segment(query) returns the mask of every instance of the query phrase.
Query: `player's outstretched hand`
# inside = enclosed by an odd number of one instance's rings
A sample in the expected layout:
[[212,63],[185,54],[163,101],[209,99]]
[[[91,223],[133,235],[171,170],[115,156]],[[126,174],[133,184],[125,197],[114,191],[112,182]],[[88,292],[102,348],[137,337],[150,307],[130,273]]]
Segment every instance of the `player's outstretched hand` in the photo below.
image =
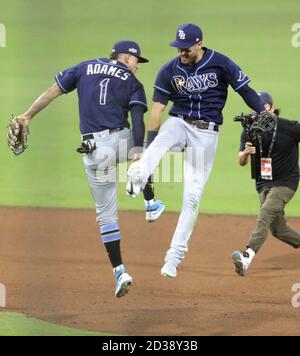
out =
[[29,133],[29,120],[25,117],[21,115],[22,116],[12,116],[12,117],[9,122],[8,129],[7,138],[7,142],[9,147],[15,155],[19,155],[19,154],[23,153],[28,146],[27,141]]

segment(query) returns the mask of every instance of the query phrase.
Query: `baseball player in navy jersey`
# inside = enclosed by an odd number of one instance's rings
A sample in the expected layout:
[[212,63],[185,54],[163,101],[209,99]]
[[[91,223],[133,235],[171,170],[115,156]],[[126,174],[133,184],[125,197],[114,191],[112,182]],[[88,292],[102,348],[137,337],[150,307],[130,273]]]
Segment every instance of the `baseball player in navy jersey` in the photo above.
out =
[[[176,277],[178,268],[188,250],[188,242],[193,230],[205,184],[211,172],[216,152],[220,128],[223,122],[222,111],[226,102],[229,85],[242,97],[247,105],[258,113],[264,111],[264,107],[255,91],[248,86],[250,80],[240,67],[229,58],[213,50],[203,46],[201,29],[196,24],[184,24],[177,29],[176,40],[170,43],[171,46],[177,48],[178,56],[163,66],[157,76],[154,87],[153,102],[149,123],[148,140],[148,147],[140,160],[131,164],[128,171],[127,194],[137,196],[159,163],[164,154],[173,147],[185,148],[184,169],[184,184],[183,203],[177,226],[173,236],[170,248],[167,252],[161,274],[167,277]],[[173,104],[169,112],[169,117],[160,128],[161,120],[168,101],[172,100]]]
[[[77,151],[83,154],[83,161],[91,192],[96,205],[97,221],[100,227],[100,232],[112,266],[116,281],[115,290],[116,297],[121,297],[127,294],[129,287],[132,283],[132,278],[126,271],[121,259],[120,240],[121,236],[118,223],[116,199],[116,167],[118,162],[127,161],[129,152],[133,146],[142,150],[145,130],[143,116],[147,109],[147,105],[145,93],[143,86],[134,75],[140,63],[144,63],[149,61],[142,57],[138,44],[132,41],[124,40],[114,44],[110,58],[99,58],[83,62],[67,69],[56,75],[55,79],[56,83],[40,96],[24,114],[18,116],[24,124],[28,125],[31,119],[54,99],[62,94],[77,90],[79,102],[80,127],[82,142],[81,146]],[[146,220],[155,221],[164,210],[164,205],[159,201],[155,200],[153,190],[150,184],[146,184],[144,190],[146,213]],[[132,118],[132,128],[131,130],[128,120],[129,110]],[[139,152],[133,153],[133,159],[139,158]]]

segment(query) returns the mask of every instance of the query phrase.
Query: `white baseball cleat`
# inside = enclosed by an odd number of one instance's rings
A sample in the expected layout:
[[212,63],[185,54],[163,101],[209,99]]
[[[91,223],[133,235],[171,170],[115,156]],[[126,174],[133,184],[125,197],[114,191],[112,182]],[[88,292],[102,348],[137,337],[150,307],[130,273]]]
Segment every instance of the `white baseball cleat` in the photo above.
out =
[[235,266],[235,272],[241,276],[245,276],[246,273],[250,265],[249,256],[250,255],[246,252],[244,252],[237,250],[233,252],[232,257],[232,261]]
[[139,162],[140,161],[134,161],[130,166],[127,173],[127,182],[126,189],[127,195],[129,195],[134,198],[142,191],[142,181],[141,168]]
[[165,277],[171,278],[175,278],[177,275],[177,266],[171,261],[166,261],[164,265],[161,270],[161,275]]

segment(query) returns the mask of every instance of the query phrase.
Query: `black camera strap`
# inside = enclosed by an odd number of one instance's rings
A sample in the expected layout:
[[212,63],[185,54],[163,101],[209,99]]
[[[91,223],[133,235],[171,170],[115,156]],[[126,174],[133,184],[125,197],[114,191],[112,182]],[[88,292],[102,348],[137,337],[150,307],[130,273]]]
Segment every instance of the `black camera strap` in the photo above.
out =
[[275,126],[273,134],[271,143],[269,148],[268,157],[269,158],[271,157],[271,153],[275,143],[277,132],[277,125],[278,127],[277,123],[276,126]]
[[[276,125],[274,129],[274,130],[271,142],[270,144],[267,158],[269,158],[271,157],[271,153],[273,149],[275,143],[277,132],[277,126],[279,125]],[[263,150],[262,139],[262,135],[258,135],[259,146],[260,150],[260,157],[263,157]]]

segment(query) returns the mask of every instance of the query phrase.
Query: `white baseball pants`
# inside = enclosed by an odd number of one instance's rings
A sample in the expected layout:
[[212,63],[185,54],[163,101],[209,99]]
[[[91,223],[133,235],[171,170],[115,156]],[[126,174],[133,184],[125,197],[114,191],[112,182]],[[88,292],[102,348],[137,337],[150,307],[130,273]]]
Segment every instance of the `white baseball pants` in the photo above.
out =
[[208,129],[199,129],[185,122],[182,118],[170,117],[162,126],[156,138],[146,150],[140,161],[142,173],[143,182],[147,182],[148,178],[153,172],[166,152],[176,147],[180,149],[185,147],[184,160],[184,177],[183,203],[177,226],[172,239],[171,246],[167,254],[166,261],[169,257],[181,261],[188,250],[188,243],[196,221],[204,187],[212,170],[216,152],[218,140],[218,132]]

